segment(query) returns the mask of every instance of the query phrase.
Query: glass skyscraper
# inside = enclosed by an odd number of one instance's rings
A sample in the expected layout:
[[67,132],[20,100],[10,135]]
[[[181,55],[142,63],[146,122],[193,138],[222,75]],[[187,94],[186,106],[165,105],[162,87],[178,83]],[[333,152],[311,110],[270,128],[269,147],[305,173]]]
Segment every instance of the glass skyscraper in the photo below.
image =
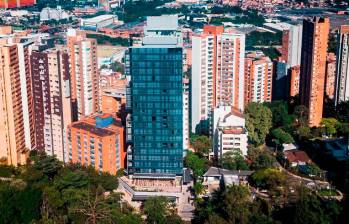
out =
[[130,47],[128,54],[128,66],[130,78],[130,93],[132,116],[131,127],[132,125],[132,161],[128,171],[135,173],[156,173],[181,174],[183,167],[183,94],[182,47],[177,42],[177,37],[171,36],[169,30],[161,31],[167,35],[159,35],[159,32],[155,32],[155,35],[150,35],[143,40],[143,46],[135,47]]

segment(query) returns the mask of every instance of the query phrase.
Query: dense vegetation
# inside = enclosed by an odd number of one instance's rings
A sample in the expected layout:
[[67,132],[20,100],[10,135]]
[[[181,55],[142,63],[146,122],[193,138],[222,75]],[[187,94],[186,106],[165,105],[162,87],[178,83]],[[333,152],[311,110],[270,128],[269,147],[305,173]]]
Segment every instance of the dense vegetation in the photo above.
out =
[[[230,223],[243,224],[282,224],[304,224],[337,223],[339,214],[342,210],[340,205],[334,201],[323,201],[314,193],[303,187],[297,189],[297,196],[292,203],[281,206],[274,206],[267,200],[258,197],[252,200],[250,191],[247,187],[233,185],[215,192],[211,198],[197,202],[197,209],[193,223],[226,224]],[[283,180],[276,171],[268,171],[275,173],[275,182],[266,183],[275,188]]]
[[116,177],[105,173],[99,173],[91,167],[82,167],[72,164],[64,166],[56,158],[40,154],[32,153],[28,164],[20,168],[16,168],[5,166],[0,166],[0,175],[2,179],[0,183],[0,223],[87,223],[141,223],[141,217],[135,213],[131,207],[125,203],[121,201],[121,195],[113,192],[118,185]]
[[183,223],[181,219],[178,215],[174,204],[162,197],[158,197],[150,198],[144,202],[144,206],[141,212],[137,212],[128,204],[122,200],[122,195],[113,191],[118,187],[117,177],[106,173],[97,172],[93,167],[83,167],[79,165],[69,164],[64,165],[55,158],[44,154],[33,151],[27,165],[17,168],[9,166],[0,165],[0,222],[5,224],[9,223],[20,224],[32,223],[41,224],[70,224],[68,223],[81,224],[85,223],[94,224],[135,224],[152,223],[163,224],[168,223],[179,224]]
[[221,8],[222,12],[219,11],[221,10],[217,10],[221,7],[214,7],[211,9],[211,13],[218,14],[223,14],[224,12],[228,14],[228,13],[233,16],[229,17],[221,16],[211,18],[210,24],[215,25],[222,25],[223,22],[230,22],[234,24],[251,24],[257,26],[262,26],[265,22],[265,21],[264,17],[254,10],[242,10],[241,8],[237,7],[228,7],[228,8],[233,10],[228,10],[225,12],[224,7]]
[[123,8],[123,12],[119,15],[121,19],[122,20],[127,23],[128,22],[142,21],[146,19],[146,16],[158,16],[164,14],[171,14],[178,13],[178,11],[176,10],[159,9],[158,7],[168,2],[170,2],[170,0],[160,0],[148,1],[143,0],[139,1],[127,1]]
[[89,34],[88,32],[87,36],[88,38],[92,38],[96,39],[98,44],[103,45],[103,44],[116,45],[125,46],[129,46],[129,40],[126,38],[116,37],[114,38],[106,35],[100,34]]

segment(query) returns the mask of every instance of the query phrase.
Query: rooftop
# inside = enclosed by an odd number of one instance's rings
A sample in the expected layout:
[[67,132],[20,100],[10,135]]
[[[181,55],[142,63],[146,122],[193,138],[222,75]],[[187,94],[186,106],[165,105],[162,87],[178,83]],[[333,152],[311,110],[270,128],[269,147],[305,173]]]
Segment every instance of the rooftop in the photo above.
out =
[[177,30],[178,28],[178,16],[176,15],[164,15],[160,16],[148,16],[147,18],[147,22],[146,29],[149,30]]
[[254,171],[236,170],[230,170],[214,167],[210,167],[207,172],[203,175],[204,177],[213,176],[231,175],[243,176],[247,176],[251,175]]
[[131,177],[134,179],[169,179],[173,180],[176,179],[176,175],[172,174],[158,173],[136,173]]
[[127,48],[125,47],[118,46],[102,45],[98,45],[97,49],[97,53],[98,57],[103,57],[101,58],[107,57],[111,57],[116,54],[119,54],[125,52]]
[[306,152],[299,150],[289,150],[284,152],[285,154],[286,159],[291,162],[302,162],[307,163],[311,162],[311,160],[307,154]]
[[71,128],[79,129],[100,137],[104,137],[114,135],[119,133],[119,128],[122,128],[121,123],[121,122],[111,115],[109,114],[99,114],[93,116],[87,117],[82,120],[75,122],[70,125]]
[[225,119],[233,115],[234,116],[242,118],[244,118],[244,116],[242,112],[238,109],[233,107],[231,107],[231,109],[230,113],[228,113],[225,117],[224,115],[224,119]]
[[77,129],[84,130],[98,136],[103,137],[113,135],[115,134],[115,132],[102,128],[96,128],[96,126],[94,125],[92,125],[83,121],[79,121],[81,122],[74,123],[73,122],[72,127]]
[[114,19],[112,18],[117,19],[117,16],[115,15],[100,15],[95,17],[84,19],[82,19],[82,21],[92,23],[97,23],[102,21],[105,20]]

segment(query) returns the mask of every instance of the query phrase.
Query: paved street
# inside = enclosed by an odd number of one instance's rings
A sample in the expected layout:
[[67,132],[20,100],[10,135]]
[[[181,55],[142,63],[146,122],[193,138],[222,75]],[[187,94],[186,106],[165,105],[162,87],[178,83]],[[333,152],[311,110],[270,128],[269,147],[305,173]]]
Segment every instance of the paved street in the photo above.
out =
[[189,201],[191,197],[191,194],[189,190],[189,187],[192,186],[192,182],[191,184],[185,185],[183,185],[182,190],[182,194],[179,200],[178,207],[178,213],[181,218],[186,221],[190,221],[193,217],[193,213],[195,209],[195,207],[190,203],[193,201]]

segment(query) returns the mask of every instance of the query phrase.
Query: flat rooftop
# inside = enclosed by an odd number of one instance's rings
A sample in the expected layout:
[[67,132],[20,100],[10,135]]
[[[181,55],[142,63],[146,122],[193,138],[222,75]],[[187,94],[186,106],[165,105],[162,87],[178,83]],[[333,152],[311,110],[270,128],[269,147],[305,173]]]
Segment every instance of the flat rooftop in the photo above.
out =
[[146,30],[177,30],[178,28],[178,16],[176,15],[163,15],[161,16],[149,16],[147,17],[147,21]]
[[80,122],[72,124],[72,127],[77,129],[84,130],[98,136],[103,137],[113,135],[118,132],[114,131],[111,131],[104,128],[98,128],[94,125],[92,125],[83,121]]
[[82,19],[83,22],[96,23],[100,22],[104,20],[112,19],[113,18],[117,19],[117,16],[115,15],[100,15],[95,17],[84,19]]
[[127,48],[125,47],[118,46],[102,45],[98,45],[97,48],[97,56],[100,57],[112,57],[113,55],[125,52]]

